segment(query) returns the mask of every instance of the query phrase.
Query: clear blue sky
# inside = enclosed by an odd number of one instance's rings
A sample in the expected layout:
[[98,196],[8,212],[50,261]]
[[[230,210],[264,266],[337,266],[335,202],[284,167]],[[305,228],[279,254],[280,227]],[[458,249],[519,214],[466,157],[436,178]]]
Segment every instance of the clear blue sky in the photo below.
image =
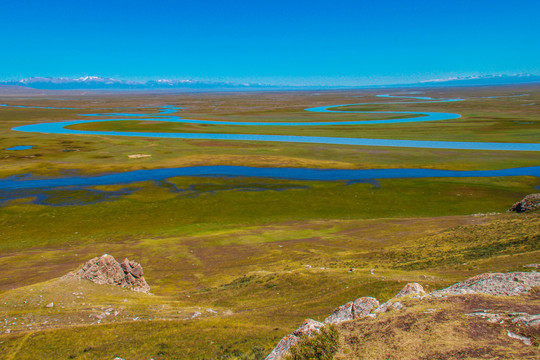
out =
[[342,85],[357,85],[406,82],[463,75],[517,73],[540,73],[540,0],[458,0],[454,1],[380,0],[333,1],[257,0],[244,1],[226,0],[143,0],[1,0],[0,7],[0,80],[15,79],[33,76],[73,76],[96,75],[130,79],[183,78],[248,82]]

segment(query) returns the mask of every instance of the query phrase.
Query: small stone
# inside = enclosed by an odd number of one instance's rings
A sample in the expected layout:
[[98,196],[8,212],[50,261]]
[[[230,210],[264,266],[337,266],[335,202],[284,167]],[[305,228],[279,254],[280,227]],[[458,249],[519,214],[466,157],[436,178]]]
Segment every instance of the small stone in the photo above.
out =
[[45,306],[48,308],[53,308],[54,307],[54,303],[52,302],[48,304]]
[[507,336],[511,337],[512,338],[520,340],[526,345],[531,346],[532,344],[531,340],[528,338],[524,336],[519,335],[509,331],[507,331]]
[[128,155],[128,158],[131,159],[135,159],[151,157],[153,155],[147,154],[132,154]]
[[198,312],[196,312],[191,316],[191,320],[192,319],[196,318],[202,315],[202,313],[197,311]]

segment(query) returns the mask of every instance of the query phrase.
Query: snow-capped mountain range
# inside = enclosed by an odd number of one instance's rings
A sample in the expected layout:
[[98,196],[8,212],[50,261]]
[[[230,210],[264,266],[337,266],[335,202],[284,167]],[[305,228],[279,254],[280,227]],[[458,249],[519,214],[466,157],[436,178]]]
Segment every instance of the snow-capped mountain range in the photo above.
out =
[[512,75],[490,75],[455,77],[427,80],[415,83],[368,86],[350,86],[330,85],[320,86],[272,85],[257,83],[240,84],[231,82],[217,82],[194,80],[163,79],[144,81],[121,80],[108,77],[92,76],[86,76],[74,78],[64,77],[35,77],[0,82],[0,85],[18,86],[32,89],[49,90],[121,90],[125,89],[142,90],[210,90],[247,90],[270,89],[318,89],[330,88],[334,89],[367,88],[412,87],[470,86],[488,86],[533,83],[540,83],[540,75],[528,74],[516,74]]
[[184,88],[193,89],[209,89],[250,88],[271,87],[270,85],[256,84],[237,84],[230,82],[214,82],[194,80],[188,80],[164,79],[145,81],[137,81],[121,80],[108,77],[89,76],[75,78],[61,77],[34,77],[0,82],[0,85],[21,86],[36,89],[72,90],[87,89],[180,89]]
[[536,83],[540,82],[540,75],[528,74],[498,74],[496,75],[488,75],[466,76],[427,80],[419,83],[423,85],[437,85],[452,86],[454,85],[460,86],[503,85],[517,84],[530,83]]

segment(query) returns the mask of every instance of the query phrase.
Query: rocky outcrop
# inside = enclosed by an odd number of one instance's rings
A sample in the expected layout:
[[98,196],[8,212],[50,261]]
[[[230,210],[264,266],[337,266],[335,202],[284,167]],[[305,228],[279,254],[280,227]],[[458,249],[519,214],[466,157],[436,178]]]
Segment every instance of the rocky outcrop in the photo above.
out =
[[[395,297],[380,305],[376,298],[368,297],[362,297],[338,307],[334,310],[332,314],[321,323],[314,320],[307,320],[296,330],[282,339],[266,360],[280,360],[288,353],[290,348],[304,337],[319,333],[321,328],[327,324],[338,324],[342,322],[368,317],[376,317],[381,313],[401,310],[406,306],[400,301],[406,297],[419,300],[429,297],[433,299],[454,295],[475,294],[485,294],[497,296],[513,296],[526,293],[534,287],[540,287],[540,273],[532,272],[494,273],[482,274],[453,285],[444,289],[426,294],[422,286],[417,283],[408,283]],[[475,316],[483,318],[490,322],[498,322],[502,320],[527,326],[540,326],[540,315],[523,313],[499,313],[482,311],[465,315],[470,316]]]
[[521,213],[531,211],[538,209],[540,209],[540,194],[538,193],[536,194],[532,194],[528,195],[520,201],[514,204],[508,211],[513,211],[519,213]]
[[78,278],[91,281],[97,284],[103,284],[120,286],[126,288],[136,291],[145,293],[149,293],[150,288],[143,276],[143,270],[141,264],[126,259],[121,263],[117,262],[113,256],[107,254],[91,259],[86,263],[77,271],[73,275]]
[[540,273],[534,272],[513,272],[511,273],[488,273],[479,275],[441,290],[435,291],[429,294],[431,296],[454,295],[471,294],[486,294],[498,296],[512,296],[528,292],[531,288],[540,286]]
[[266,358],[265,360],[276,360],[281,359],[289,353],[289,349],[295,344],[303,337],[307,336],[311,336],[320,332],[320,330],[324,325],[323,323],[310,319],[306,319],[299,328],[290,334],[281,339],[277,346],[273,350]]

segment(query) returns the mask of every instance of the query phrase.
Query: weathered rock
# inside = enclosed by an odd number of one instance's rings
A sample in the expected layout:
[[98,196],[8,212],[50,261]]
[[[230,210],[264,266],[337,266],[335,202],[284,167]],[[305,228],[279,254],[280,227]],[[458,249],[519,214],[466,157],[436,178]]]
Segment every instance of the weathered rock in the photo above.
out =
[[399,302],[390,300],[382,304],[373,311],[374,314],[379,313],[386,312],[392,310],[400,310],[403,308],[403,304]]
[[531,268],[538,269],[539,268],[539,264],[537,263],[531,263],[533,264],[529,264],[523,265],[523,267],[527,268]]
[[289,349],[295,344],[299,341],[299,338],[293,335],[289,334],[280,340],[280,341],[269,355],[264,360],[278,360],[282,358],[289,353]]
[[367,316],[371,311],[379,306],[379,302],[375,298],[371,297],[361,297],[352,302],[343,305],[336,308],[332,314],[324,320],[324,323],[335,324],[350,320],[357,319]]
[[134,278],[139,278],[143,276],[143,271],[142,266],[138,263],[131,261],[126,258],[122,263],[120,263],[121,266],[125,273],[127,273],[131,274]]
[[530,315],[526,313],[522,314],[518,314],[521,315],[516,317],[512,320],[512,323],[516,324],[517,323],[521,324],[525,326],[536,326],[540,325],[540,314]]
[[528,195],[520,201],[513,204],[511,208],[507,211],[513,211],[519,213],[521,213],[531,211],[538,209],[540,209],[540,194],[536,193],[538,194],[532,194]]
[[531,340],[528,338],[524,336],[519,335],[509,331],[507,331],[507,336],[511,337],[512,338],[520,340],[526,345],[531,346],[532,344]]
[[352,312],[353,310],[353,319],[357,319],[365,317],[372,312],[372,310],[379,306],[379,301],[372,297],[363,297],[356,299],[353,303]]
[[295,330],[292,334],[298,337],[305,336],[310,336],[315,333],[319,333],[321,328],[324,327],[324,324],[320,322],[316,321],[312,319],[306,319],[301,325],[298,329]]
[[423,288],[420,284],[416,283],[407,283],[403,289],[390,300],[382,304],[375,309],[372,313],[377,313],[386,312],[390,310],[400,310],[403,308],[403,304],[394,300],[400,298],[407,296],[414,295],[424,295],[426,294]]
[[327,317],[324,321],[324,323],[333,324],[335,324],[354,319],[353,310],[352,311],[353,306],[353,302],[349,302],[336,308],[331,315]]
[[420,284],[416,283],[408,283],[397,295],[396,294],[394,298],[398,298],[411,295],[425,295],[425,292],[423,288]]
[[540,273],[534,272],[515,272],[511,273],[488,273],[479,275],[441,290],[435,291],[429,294],[431,296],[468,294],[486,294],[498,296],[513,296],[528,292],[533,287],[540,286]]
[[98,284],[114,285],[132,289],[139,292],[149,293],[150,288],[143,276],[143,271],[141,265],[133,261],[125,259],[121,264],[117,262],[113,256],[106,254],[98,258],[93,258],[83,265],[83,267],[74,274],[78,278],[88,280]]
[[270,354],[267,356],[265,360],[277,360],[281,359],[288,354],[291,347],[299,341],[302,337],[307,336],[311,336],[315,334],[320,332],[320,329],[325,326],[323,323],[310,319],[306,319],[299,328],[292,333],[282,338],[280,341]]

